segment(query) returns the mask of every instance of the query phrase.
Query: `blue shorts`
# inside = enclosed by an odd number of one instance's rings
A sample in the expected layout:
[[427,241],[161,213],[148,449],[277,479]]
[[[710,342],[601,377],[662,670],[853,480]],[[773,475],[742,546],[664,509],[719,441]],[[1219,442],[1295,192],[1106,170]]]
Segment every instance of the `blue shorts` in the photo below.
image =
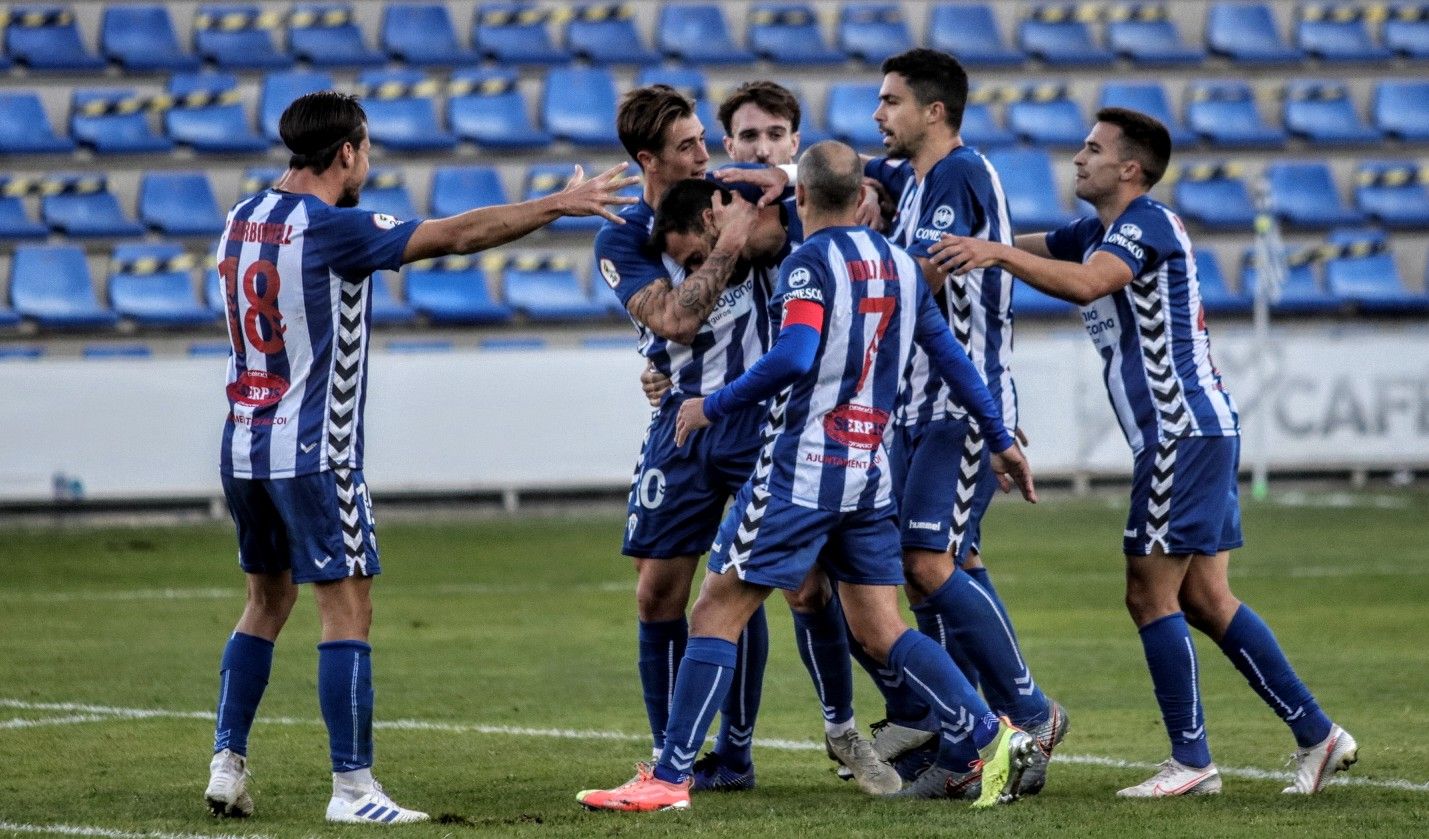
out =
[[980,523],[996,490],[996,479],[989,466],[990,454],[975,424],[966,418],[944,418],[930,422],[896,426],[890,453],[895,494],[899,505],[903,548],[940,552],[952,549],[959,564],[964,560],[969,550],[977,548],[980,538]]
[[844,512],[808,508],[770,495],[762,484],[757,487],[752,481],[741,488],[722,523],[711,550],[708,567],[714,574],[734,570],[740,579],[752,584],[793,591],[799,588],[817,562],[833,580],[862,585],[900,585],[904,582],[895,505]]
[[1237,483],[1239,437],[1192,437],[1169,441],[1139,453],[1135,459],[1130,511],[1124,535],[1124,554],[1131,556],[1148,556],[1158,543],[1167,556],[1211,555],[1243,546]]
[[331,581],[351,576],[375,576],[381,572],[369,494],[361,470],[339,469],[291,478],[277,479],[242,479],[224,475],[222,480],[226,501],[237,531],[240,567],[249,574],[275,574],[291,569],[294,583]]
[[710,548],[728,501],[750,477],[761,445],[761,430],[768,410],[760,404],[734,413],[707,428],[694,432],[682,448],[676,448],[674,438],[675,422],[683,397],[667,398],[653,414],[636,468],[628,501],[627,522],[621,553],[629,557],[662,559],[702,554]]

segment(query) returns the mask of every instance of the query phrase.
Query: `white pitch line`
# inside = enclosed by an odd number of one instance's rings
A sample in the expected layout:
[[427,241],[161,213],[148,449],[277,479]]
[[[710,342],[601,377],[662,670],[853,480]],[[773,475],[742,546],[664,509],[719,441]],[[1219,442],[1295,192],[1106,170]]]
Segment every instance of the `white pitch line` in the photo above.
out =
[[243,597],[243,590],[236,588],[194,588],[182,589],[166,588],[157,589],[20,592],[11,592],[0,594],[0,602],[41,602],[48,603],[100,601],[105,602],[123,602],[161,600],[235,599]]
[[0,821],[0,832],[98,837],[105,837],[109,839],[270,839],[262,834],[227,834],[179,833],[152,831],[133,832],[81,825],[49,824],[41,825]]
[[[601,730],[546,728],[402,719],[373,721],[373,727],[379,729],[583,740],[601,740],[627,742],[648,742],[648,735]],[[0,707],[37,711],[84,711],[83,715],[54,718],[49,723],[58,725],[105,721],[109,719],[215,719],[212,712],[128,708],[77,703],[44,703],[0,698]],[[1429,793],[1429,784],[1400,779],[1368,778],[1336,774],[1329,784]],[[1060,763],[1121,769],[1153,770],[1160,764],[1091,755],[1057,753],[1056,760]],[[1293,777],[1292,773],[1248,767],[1222,767],[1218,768],[1223,776],[1260,780],[1286,781]],[[824,751],[824,744],[811,741],[759,738],[754,741],[758,747],[786,751]],[[314,726],[323,724],[319,719],[284,717],[259,717],[263,724],[293,726]],[[46,720],[26,720],[34,725],[46,724]]]

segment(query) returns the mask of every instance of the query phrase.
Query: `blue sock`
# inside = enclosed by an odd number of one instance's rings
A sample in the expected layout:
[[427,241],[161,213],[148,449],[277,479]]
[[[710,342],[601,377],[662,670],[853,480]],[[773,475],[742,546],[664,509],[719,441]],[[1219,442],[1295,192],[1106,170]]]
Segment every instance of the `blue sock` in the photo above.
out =
[[755,723],[762,695],[763,678],[768,656],[769,637],[765,609],[762,604],[751,617],[737,645],[736,662],[730,690],[721,709],[721,724],[714,749],[725,765],[736,771],[746,771],[752,766],[752,742]]
[[1267,624],[1248,605],[1242,604],[1233,617],[1220,643],[1222,650],[1262,699],[1291,729],[1299,746],[1303,748],[1319,743],[1328,736],[1332,725],[1330,720],[1319,707],[1311,692],[1297,676]]
[[946,582],[914,610],[921,628],[930,613],[945,637],[951,633],[952,645],[944,644],[951,654],[955,648],[968,658],[981,676],[981,686],[990,706],[999,714],[1008,716],[1014,724],[1025,728],[1037,726],[1046,721],[1049,711],[1048,700],[1036,684],[1022,654],[1010,621],[995,599],[966,573],[956,569]]
[[920,632],[910,629],[901,635],[889,652],[889,668],[903,675],[907,683],[933,708],[939,719],[941,735],[937,765],[958,772],[966,772],[978,758],[976,752],[994,739],[998,729],[998,720],[939,644]]
[[688,636],[688,624],[685,617],[666,621],[640,622],[638,634],[638,667],[654,748],[658,751],[663,745],[679,664],[684,655]]
[[850,652],[853,657],[868,674],[882,695],[885,703],[885,718],[903,726],[923,728],[920,722],[932,717],[931,710],[919,695],[909,687],[900,673],[880,663],[867,653],[850,631],[847,637]]
[[1177,612],[1150,622],[1139,630],[1156,697],[1171,744],[1173,758],[1185,765],[1197,768],[1208,766],[1211,761],[1198,682],[1198,665],[1188,626],[1182,612]]
[[215,727],[214,752],[230,749],[239,755],[246,755],[248,736],[260,702],[269,679],[275,645],[266,639],[234,631],[227,643],[221,661],[221,681]]
[[318,643],[318,693],[320,706],[328,731],[333,772],[344,772],[371,767],[373,760],[372,717],[373,713],[373,694],[370,657],[371,646],[355,639]]
[[1000,610],[1007,612],[1002,602],[992,583],[986,567],[982,566],[972,568],[962,568],[963,571],[971,576],[977,584],[981,586],[997,603]]
[[820,610],[810,613],[792,612],[798,653],[812,679],[819,699],[824,720],[829,723],[845,723],[854,716],[852,673],[846,623],[838,599],[832,598]]
[[976,691],[979,687],[981,674],[968,656],[964,645],[957,642],[953,636],[953,628],[932,603],[931,598],[912,608],[918,630],[931,638],[944,648]]
[[675,683],[674,698],[667,727],[667,737],[654,771],[655,776],[667,782],[678,782],[688,775],[708,732],[715,713],[722,705],[730,686],[737,657],[736,645],[720,638],[695,636],[690,638]]

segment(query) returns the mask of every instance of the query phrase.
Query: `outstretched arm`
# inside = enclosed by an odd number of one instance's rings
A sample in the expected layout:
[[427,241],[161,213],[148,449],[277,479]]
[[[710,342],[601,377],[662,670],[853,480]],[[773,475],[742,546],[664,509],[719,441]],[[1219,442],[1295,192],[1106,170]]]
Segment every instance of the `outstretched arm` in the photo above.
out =
[[[1124,287],[1133,279],[1132,270],[1124,261],[1105,251],[1097,251],[1084,263],[1052,259],[1021,249],[1025,236],[1018,236],[1018,248],[976,238],[945,235],[929,249],[933,264],[946,273],[960,274],[975,268],[1000,266],[1040,290],[1052,295],[1084,306]],[[1044,237],[1040,250],[1048,252]]]

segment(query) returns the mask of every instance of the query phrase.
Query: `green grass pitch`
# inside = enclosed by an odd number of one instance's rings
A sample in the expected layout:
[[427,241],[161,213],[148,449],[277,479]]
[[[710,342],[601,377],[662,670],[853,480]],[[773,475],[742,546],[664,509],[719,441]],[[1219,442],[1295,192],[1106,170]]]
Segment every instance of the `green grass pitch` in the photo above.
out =
[[[640,815],[584,812],[573,800],[577,789],[620,783],[647,751],[634,659],[633,572],[617,554],[622,520],[614,506],[606,516],[453,522],[389,521],[379,527],[385,573],[376,585],[377,774],[399,802],[444,816],[442,824],[394,828],[402,836],[921,836],[943,833],[1032,836],[1422,835],[1429,820],[1429,644],[1429,495],[1345,496],[1342,504],[1246,503],[1247,547],[1232,560],[1233,586],[1272,624],[1297,669],[1327,710],[1360,741],[1360,762],[1343,783],[1310,800],[1279,795],[1291,736],[1210,642],[1197,636],[1213,755],[1227,774],[1222,797],[1131,803],[1113,798],[1116,788],[1142,779],[1168,753],[1136,634],[1123,608],[1120,545],[1124,499],[1049,500],[1035,508],[1000,498],[987,521],[988,562],[1041,686],[1069,708],[1073,726],[1041,796],[983,813],[945,802],[899,803],[872,800],[836,778],[816,743],[822,730],[813,691],[795,653],[787,608],[770,603],[771,653],[758,736],[774,743],[756,748],[758,788],[749,794],[698,795],[690,812]],[[315,700],[317,618],[306,592],[283,638],[249,751],[257,813],[248,821],[214,821],[202,805],[220,651],[240,608],[242,586],[227,525],[137,528],[0,528],[0,835],[193,836],[297,837],[376,834],[381,828],[330,828],[321,821],[329,786],[325,738]],[[857,669],[860,723],[882,716],[872,688]]]

